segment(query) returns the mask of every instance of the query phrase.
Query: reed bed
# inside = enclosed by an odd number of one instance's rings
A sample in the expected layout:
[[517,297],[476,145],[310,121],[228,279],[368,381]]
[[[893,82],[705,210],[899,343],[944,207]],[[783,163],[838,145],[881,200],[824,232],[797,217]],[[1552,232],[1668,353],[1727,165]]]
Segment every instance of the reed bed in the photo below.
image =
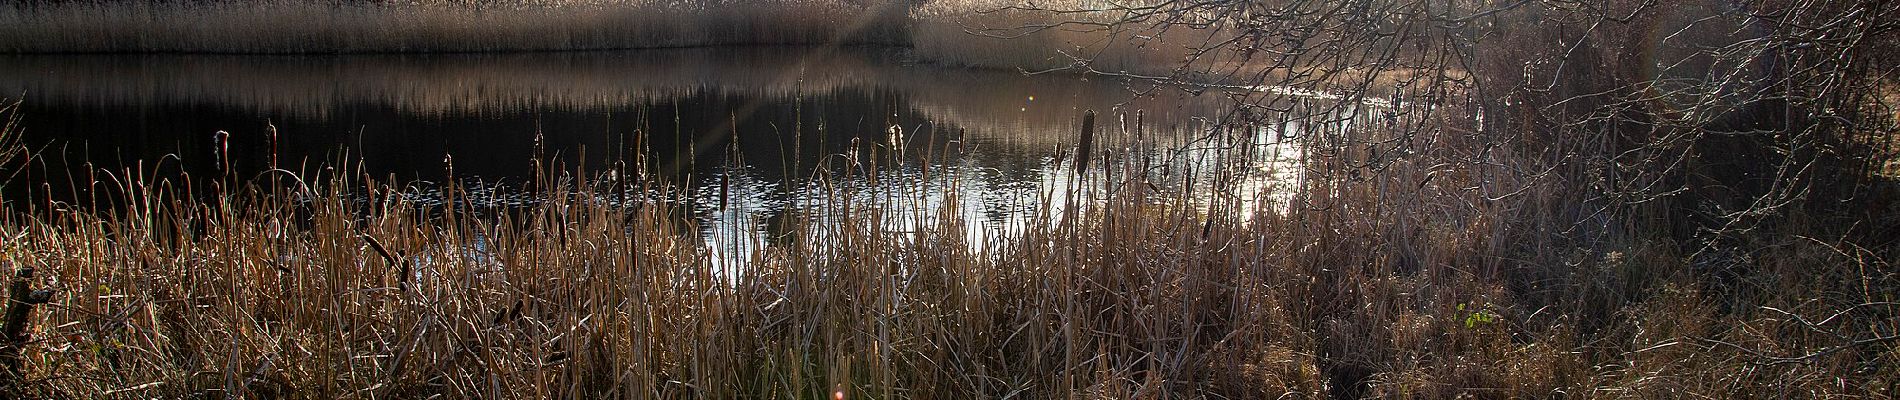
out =
[[990,0],[929,1],[915,10],[910,45],[920,59],[956,66],[1017,69],[1034,72],[1058,71],[1151,77],[1174,77],[1180,69],[1202,67],[1190,64],[1193,47],[1220,40],[1232,34],[1223,32],[1191,32],[1185,29],[1168,29],[1140,24],[1116,24],[1124,15],[1123,7],[1141,7],[1150,2],[1117,4],[1091,1],[1026,2]]
[[0,7],[0,52],[49,53],[130,52],[251,53],[456,52],[651,48],[762,44],[904,44],[906,9],[896,3],[829,1],[742,1],[678,2],[634,1],[330,1],[305,0],[160,2],[89,0],[66,2],[12,2]]
[[[342,171],[190,183],[132,169],[100,176],[121,195],[80,203],[7,204],[0,263],[39,270],[31,285],[58,293],[34,318],[13,394],[34,398],[738,398],[1042,398],[1593,397],[1672,398],[1692,394],[1889,398],[1900,363],[1891,341],[1859,342],[1894,332],[1892,248],[1829,220],[1869,216],[1804,215],[1801,229],[1756,237],[1773,250],[1755,254],[1747,299],[1709,281],[1698,260],[1639,231],[1594,244],[1557,244],[1549,210],[1568,196],[1560,185],[1530,185],[1522,195],[1495,199],[1458,187],[1506,183],[1491,170],[1436,171],[1434,157],[1462,157],[1485,144],[1451,142],[1361,181],[1310,181],[1295,194],[1309,207],[1281,208],[1228,200],[1226,178],[1195,184],[1208,201],[1157,195],[1139,188],[1138,141],[1102,147],[1096,169],[1080,159],[1046,166],[1078,172],[1039,199],[1043,209],[1016,235],[978,246],[965,236],[957,200],[922,209],[893,208],[845,188],[810,204],[823,215],[795,223],[789,239],[758,247],[742,269],[720,264],[675,203],[657,199],[622,202],[607,193],[667,191],[658,184],[543,171],[536,200],[521,208],[478,208],[480,192],[447,188],[426,202],[409,186]],[[1867,221],[1893,227],[1892,214]],[[952,181],[939,196],[958,195]]]
[[[167,2],[86,0],[55,2],[12,2],[0,6],[0,53],[196,53],[291,54],[555,51],[755,45],[877,45],[910,47],[921,60],[948,65],[1015,69],[1092,71],[1167,76],[1187,54],[1179,48],[1213,40],[1186,32],[1160,32],[1145,28],[1090,26],[1087,22],[1110,23],[1115,14],[1108,11],[1079,14],[1013,9],[1017,2],[986,0],[893,1],[798,0],[669,2],[637,0],[511,1],[418,1],[228,0]],[[1058,3],[1066,8],[1110,7],[1110,3],[1071,1]]]
[[[1250,103],[1309,128],[1290,137],[1265,120],[1226,122],[1198,137],[1199,154],[1160,160],[1142,131],[1086,134],[1068,156],[1040,167],[1063,179],[1036,199],[1039,211],[1008,236],[973,244],[959,200],[919,209],[888,206],[899,199],[835,185],[778,239],[753,246],[741,267],[716,257],[680,203],[623,193],[668,193],[668,186],[629,174],[598,176],[543,170],[530,203],[510,208],[480,207],[485,192],[451,186],[417,197],[413,184],[334,170],[195,180],[165,175],[156,168],[90,172],[95,198],[10,201],[0,223],[0,264],[39,272],[19,285],[51,295],[24,324],[32,339],[0,345],[7,394],[23,398],[739,398],[1266,398],[1785,397],[1892,398],[1900,377],[1900,274],[1900,186],[1880,168],[1894,160],[1892,107],[1859,94],[1888,87],[1892,56],[1849,41],[1800,39],[1812,25],[1861,29],[1852,37],[1891,41],[1891,25],[1870,17],[1893,6],[1859,1],[1782,14],[1778,34],[1740,41],[1779,56],[1706,67],[1749,72],[1761,59],[1785,69],[1750,99],[1727,95],[1719,81],[1705,77],[1681,92],[1715,99],[1680,112],[1643,61],[1620,57],[1667,19],[1643,18],[1588,33],[1582,51],[1557,17],[1593,10],[1536,7],[1454,28],[1496,30],[1492,50],[1453,75],[1441,63],[1424,96],[1381,96],[1367,90],[1383,73],[1418,67],[1354,51],[1340,63],[1286,63],[1361,77],[1356,89],[1316,109],[1385,111],[1342,118],[1279,103],[1318,98],[1256,85],[1272,99]],[[1255,185],[1250,176],[1288,174],[1251,156],[1272,136],[1296,140],[1292,189]],[[402,10],[406,3],[327,3],[314,10]],[[1357,43],[1389,43],[1379,31],[1331,30]],[[341,42],[308,48],[389,49],[394,42]],[[465,26],[445,23],[454,38],[477,36],[495,22]],[[230,52],[283,48],[279,42],[239,42]],[[844,171],[869,180],[888,172],[872,165]],[[558,34],[495,43],[559,44]],[[933,197],[955,199],[963,182],[949,181]],[[1594,68],[1540,64],[1561,55]],[[1449,27],[1425,37],[1465,38]],[[1154,174],[1161,167],[1201,173]]]

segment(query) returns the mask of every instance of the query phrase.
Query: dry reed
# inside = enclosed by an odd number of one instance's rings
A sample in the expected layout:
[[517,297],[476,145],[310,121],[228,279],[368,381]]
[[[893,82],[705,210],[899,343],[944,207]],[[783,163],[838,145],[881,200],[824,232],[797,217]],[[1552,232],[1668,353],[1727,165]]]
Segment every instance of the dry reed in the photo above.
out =
[[[470,191],[449,187],[438,202],[419,202],[406,185],[345,173],[273,175],[268,185],[194,184],[141,170],[103,171],[97,185],[117,187],[118,197],[82,204],[44,199],[9,204],[0,227],[0,262],[42,271],[36,286],[59,290],[50,308],[36,316],[18,397],[736,398],[1053,398],[1847,397],[1892,398],[1900,373],[1900,273],[1894,271],[1900,190],[1889,177],[1853,176],[1843,199],[1823,185],[1790,200],[1804,206],[1761,211],[1762,228],[1678,236],[1682,210],[1642,201],[1611,203],[1600,175],[1618,172],[1621,154],[1702,144],[1646,141],[1629,150],[1606,146],[1625,137],[1580,135],[1592,127],[1534,107],[1564,105],[1588,114],[1619,103],[1565,95],[1628,91],[1633,67],[1589,70],[1572,84],[1520,100],[1470,99],[1499,113],[1483,122],[1450,97],[1401,135],[1373,128],[1300,135],[1299,184],[1281,208],[1245,200],[1263,189],[1247,186],[1260,129],[1230,126],[1209,133],[1214,163],[1170,165],[1204,172],[1149,175],[1141,140],[1102,154],[1129,158],[1068,176],[1015,236],[977,246],[961,233],[970,222],[951,200],[934,209],[887,209],[845,188],[816,201],[817,216],[793,223],[791,239],[752,252],[745,268],[724,268],[671,202],[608,203],[617,182],[557,172],[542,173],[536,203],[522,208],[481,209]],[[1551,35],[1515,35],[1467,72],[1472,79],[1529,78]],[[1847,127],[1814,122],[1810,131],[1853,138]],[[1151,185],[1183,188],[1179,198],[1140,191]],[[231,51],[281,48],[274,42],[239,42]],[[1717,201],[1721,184],[1684,189]],[[1631,40],[1609,31],[1591,39]],[[875,166],[850,172],[876,179]],[[1540,22],[1543,13],[1506,16]],[[1678,242],[1700,237],[1724,246]]]
[[700,2],[599,1],[496,2],[482,1],[324,1],[306,0],[167,2],[91,0],[66,2],[15,2],[0,6],[0,52],[54,53],[125,52],[269,53],[442,52],[652,48],[760,44],[903,44],[906,10],[896,3],[830,1]]
[[[86,0],[65,2],[18,2],[0,5],[0,53],[195,53],[292,54],[544,51],[665,48],[743,45],[895,45],[912,47],[921,60],[949,65],[1014,69],[1091,71],[1165,76],[1187,55],[1177,48],[1207,39],[1174,32],[1078,25],[1076,21],[1108,21],[1109,14],[1081,16],[1007,9],[1016,3],[986,0],[926,1],[730,1],[660,2],[635,0],[498,2],[478,1],[322,1],[312,0],[143,2],[139,1]],[[1094,7],[1090,2],[1064,2],[1071,7]]]
[[[109,211],[55,201],[10,209],[0,229],[5,264],[43,270],[35,286],[59,290],[53,307],[37,316],[20,395],[31,397],[484,398],[814,398],[1091,397],[1095,398],[1456,397],[1616,396],[1641,398],[1756,393],[1883,396],[1895,373],[1892,343],[1835,348],[1830,337],[1893,329],[1891,277],[1890,251],[1850,241],[1766,237],[1785,249],[1762,264],[1785,276],[1760,304],[1794,312],[1845,308],[1845,318],[1816,321],[1726,311],[1674,247],[1636,240],[1598,248],[1516,248],[1540,219],[1536,203],[1564,196],[1545,188],[1498,202],[1454,189],[1488,177],[1475,171],[1444,173],[1407,160],[1365,182],[1320,182],[1299,191],[1302,204],[1328,206],[1287,210],[1158,198],[1111,183],[1138,175],[1087,173],[1038,201],[1070,204],[1065,219],[1041,214],[1018,235],[980,248],[967,240],[956,200],[935,209],[887,209],[844,189],[815,205],[824,217],[794,224],[792,239],[759,249],[744,268],[723,268],[671,202],[612,203],[610,182],[544,171],[536,204],[522,208],[488,208],[452,187],[426,203],[403,184],[343,173],[278,176],[267,185],[188,186],[141,171],[120,171],[101,182],[122,188]],[[1448,143],[1433,153],[1455,156],[1476,143]],[[1526,279],[1545,280],[1533,291],[1517,285]]]

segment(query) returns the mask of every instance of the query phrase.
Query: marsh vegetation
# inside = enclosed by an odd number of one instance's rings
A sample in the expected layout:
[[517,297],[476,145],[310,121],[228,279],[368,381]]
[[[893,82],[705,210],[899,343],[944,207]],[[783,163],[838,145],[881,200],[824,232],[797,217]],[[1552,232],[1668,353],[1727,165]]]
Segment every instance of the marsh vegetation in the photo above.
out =
[[[1891,397],[1900,381],[1900,171],[1895,171],[1900,4],[1836,1],[1159,1],[1139,2],[767,2],[686,4],[633,2],[18,2],[1,8],[0,85],[26,97],[8,108],[0,175],[6,181],[0,263],[37,272],[14,285],[9,310],[26,310],[0,345],[6,394],[35,398],[1158,398]],[[738,44],[773,47],[652,50],[628,49]]]

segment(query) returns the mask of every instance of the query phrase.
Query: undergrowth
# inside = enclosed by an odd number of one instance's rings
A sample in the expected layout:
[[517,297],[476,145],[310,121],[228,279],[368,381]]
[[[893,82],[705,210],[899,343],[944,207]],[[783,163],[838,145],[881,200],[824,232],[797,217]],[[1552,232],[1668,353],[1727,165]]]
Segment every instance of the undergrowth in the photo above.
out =
[[[1860,228],[1821,223],[1833,215],[1801,215],[1817,223],[1756,238],[1767,251],[1748,254],[1756,270],[1734,277],[1753,291],[1720,286],[1678,247],[1639,232],[1596,246],[1522,249],[1544,202],[1563,198],[1563,192],[1537,188],[1518,197],[1492,201],[1457,190],[1482,174],[1439,173],[1403,162],[1375,178],[1304,186],[1300,201],[1329,207],[1296,209],[1158,199],[1097,170],[1062,193],[1073,207],[1036,216],[1018,236],[982,248],[966,242],[955,200],[937,209],[886,208],[839,191],[786,240],[760,247],[743,268],[720,268],[688,219],[665,200],[612,203],[613,180],[544,173],[533,206],[491,209],[454,187],[425,202],[407,184],[336,172],[190,185],[131,170],[108,180],[122,195],[99,204],[8,204],[2,262],[41,271],[32,286],[58,290],[55,300],[34,317],[18,394],[29,397],[482,398],[828,398],[1081,397],[1104,398],[1530,397],[1887,396],[1896,377],[1894,250]],[[1869,226],[1892,226],[1891,216],[1870,216]],[[639,194],[661,189],[656,184],[633,182]],[[892,229],[899,218],[921,224]]]

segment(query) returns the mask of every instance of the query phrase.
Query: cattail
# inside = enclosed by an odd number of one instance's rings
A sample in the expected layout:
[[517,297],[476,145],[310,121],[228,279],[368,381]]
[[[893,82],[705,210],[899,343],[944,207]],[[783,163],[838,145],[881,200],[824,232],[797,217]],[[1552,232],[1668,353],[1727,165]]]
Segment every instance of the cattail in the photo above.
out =
[[1084,113],[1082,128],[1078,145],[1077,156],[1075,167],[1075,171],[1078,175],[1086,171],[1091,155],[1091,151],[1093,144],[1095,111],[1089,110]]
[[218,165],[220,169],[221,176],[230,174],[229,143],[231,133],[221,130],[213,134],[214,147],[213,148]]
[[273,123],[267,122],[268,141],[270,162],[270,169],[276,169],[279,167],[278,152],[278,130]]

